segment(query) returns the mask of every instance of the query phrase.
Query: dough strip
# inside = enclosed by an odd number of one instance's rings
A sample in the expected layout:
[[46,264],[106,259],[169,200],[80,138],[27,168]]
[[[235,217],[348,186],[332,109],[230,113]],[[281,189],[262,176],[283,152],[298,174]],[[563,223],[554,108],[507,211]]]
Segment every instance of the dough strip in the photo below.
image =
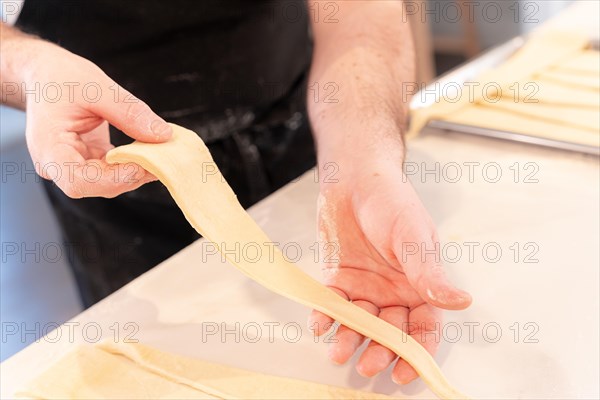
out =
[[276,293],[309,307],[320,311],[344,325],[385,346],[407,361],[419,374],[433,392],[443,399],[462,399],[467,398],[451,386],[429,353],[416,341],[401,330],[344,299],[302,271],[286,259],[269,238],[241,206],[235,194],[223,177],[202,140],[193,132],[173,124],[173,136],[168,142],[157,144],[137,142],[116,148],[107,153],[106,160],[110,163],[136,163],[157,177],[167,188],[190,223],[202,236],[211,241],[223,252],[219,246],[224,243],[228,249],[236,248],[236,242],[242,248],[249,244],[260,247],[262,253],[259,259],[247,260],[243,257],[234,257],[228,252],[223,253],[230,263],[257,282]]

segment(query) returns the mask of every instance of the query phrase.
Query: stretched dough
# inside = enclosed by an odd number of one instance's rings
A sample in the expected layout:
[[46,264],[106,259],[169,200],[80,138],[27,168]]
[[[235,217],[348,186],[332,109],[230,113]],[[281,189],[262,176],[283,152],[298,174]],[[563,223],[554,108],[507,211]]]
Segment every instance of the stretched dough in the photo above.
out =
[[240,205],[234,193],[221,174],[202,140],[193,132],[173,124],[173,138],[166,143],[154,144],[138,142],[113,149],[105,156],[109,163],[137,163],[160,179],[167,188],[190,223],[198,232],[218,247],[225,242],[227,248],[244,248],[248,245],[260,248],[259,257],[251,260],[223,253],[230,263],[254,280],[274,292],[328,315],[344,325],[374,340],[393,351],[413,366],[434,393],[444,399],[466,398],[450,385],[429,353],[417,342],[401,330],[342,298],[286,260],[280,250],[272,246],[272,242]]
[[76,347],[56,362],[53,366],[31,382],[28,387],[16,394],[20,397],[70,399],[269,399],[354,399],[360,400],[375,399],[392,399],[384,395],[335,387],[304,381],[267,375],[167,353],[144,345],[131,343],[115,343],[107,341],[94,346],[82,345]]

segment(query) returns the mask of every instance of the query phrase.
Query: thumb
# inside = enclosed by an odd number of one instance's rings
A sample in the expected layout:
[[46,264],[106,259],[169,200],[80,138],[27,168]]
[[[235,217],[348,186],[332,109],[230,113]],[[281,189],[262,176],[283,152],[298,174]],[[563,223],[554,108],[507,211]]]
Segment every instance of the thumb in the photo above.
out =
[[[440,258],[439,241],[429,239],[412,242],[400,241],[395,246],[394,251],[395,255],[402,266],[405,274],[410,284],[427,303],[445,309],[454,310],[458,310],[466,308],[471,304],[472,300],[470,294],[457,288],[449,282],[445,274]],[[416,235],[413,237],[428,237],[425,235]]]
[[170,125],[160,117],[152,111],[148,105],[114,82],[110,78],[106,77],[107,84],[101,86],[104,92],[99,96],[99,100],[90,104],[88,108],[94,113],[100,116],[129,136],[137,140],[145,142],[156,143],[163,142],[169,140],[172,134],[172,129]]

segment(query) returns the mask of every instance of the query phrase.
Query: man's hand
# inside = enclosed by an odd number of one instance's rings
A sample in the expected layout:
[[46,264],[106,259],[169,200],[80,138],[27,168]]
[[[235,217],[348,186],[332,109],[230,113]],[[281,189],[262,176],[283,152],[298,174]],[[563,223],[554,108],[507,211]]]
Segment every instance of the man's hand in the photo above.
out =
[[[442,265],[432,254],[424,255],[435,248],[438,238],[432,221],[403,172],[404,146],[402,134],[406,127],[408,108],[405,84],[414,84],[414,52],[410,28],[401,1],[376,0],[358,1],[335,1],[335,18],[314,20],[312,25],[315,39],[315,49],[308,87],[334,87],[337,91],[327,98],[308,97],[308,110],[317,145],[320,170],[322,174],[319,219],[321,239],[327,245],[325,259],[326,284],[341,296],[394,325],[407,331],[433,355],[438,345],[433,331],[440,329],[441,308],[460,309],[467,307],[472,300],[468,294],[453,287],[445,278]],[[397,358],[394,353],[372,341],[359,359],[356,370],[364,376],[373,376],[391,364]],[[337,332],[337,342],[330,347],[330,358],[337,363],[346,362],[365,339],[359,334],[343,326]],[[398,383],[407,383],[418,375],[404,360],[398,360],[391,377]],[[309,324],[318,335],[327,331],[333,321],[321,313],[313,312]],[[312,7],[331,7],[331,0],[310,2]],[[338,173],[331,177],[329,165],[336,165]],[[324,181],[326,175],[334,181]]]
[[[467,307],[472,300],[468,294],[455,288],[447,281],[438,255],[432,254],[438,239],[434,225],[401,168],[401,160],[379,162],[374,158],[367,169],[346,174],[340,169],[339,182],[323,183],[319,203],[319,230],[322,243],[321,249],[329,249],[323,260],[326,284],[339,295],[408,333],[432,354],[437,350],[441,326],[441,313],[439,308],[460,309]],[[361,375],[371,377],[388,367],[398,357],[393,352],[371,340],[355,367]],[[341,325],[336,334],[337,343],[330,345],[329,354],[332,361],[339,364],[345,363],[365,340],[363,336]],[[416,378],[417,374],[407,362],[401,359],[396,362],[392,375],[394,382],[405,384]],[[333,320],[321,313],[314,310],[308,323],[317,335],[322,335],[331,327]]]
[[52,180],[70,197],[76,198],[96,196],[113,197],[136,188],[156,178],[134,164],[108,165],[103,156],[113,147],[110,142],[108,125],[112,124],[134,139],[149,142],[160,142],[170,139],[171,127],[152,111],[148,106],[111,80],[103,71],[91,62],[55,45],[24,34],[4,24],[0,24],[2,35],[1,88],[2,102],[26,110],[27,114],[26,138],[28,147],[37,172],[44,178]]

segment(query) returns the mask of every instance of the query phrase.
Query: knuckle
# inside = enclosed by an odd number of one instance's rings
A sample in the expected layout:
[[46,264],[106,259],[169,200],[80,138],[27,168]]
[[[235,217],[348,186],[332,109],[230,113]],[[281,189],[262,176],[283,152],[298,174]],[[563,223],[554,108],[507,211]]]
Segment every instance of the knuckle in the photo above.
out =
[[128,124],[134,124],[141,118],[149,112],[149,108],[143,101],[136,99],[133,101],[125,103],[127,108],[126,107],[125,122]]
[[32,158],[34,169],[38,175],[44,179],[55,182],[63,177],[63,173],[58,162],[54,160],[50,154],[44,154],[40,156],[36,156],[32,154]]
[[79,179],[75,178],[76,179],[66,179],[66,177],[62,177],[54,181],[57,186],[62,190],[64,194],[70,198],[75,199],[80,199],[86,196],[86,194],[82,184]]
[[34,166],[35,171],[38,175],[44,179],[48,180],[52,180],[52,176],[49,176],[48,171],[45,167],[48,163],[47,163],[43,161],[37,161],[40,160],[32,155],[32,159]]

